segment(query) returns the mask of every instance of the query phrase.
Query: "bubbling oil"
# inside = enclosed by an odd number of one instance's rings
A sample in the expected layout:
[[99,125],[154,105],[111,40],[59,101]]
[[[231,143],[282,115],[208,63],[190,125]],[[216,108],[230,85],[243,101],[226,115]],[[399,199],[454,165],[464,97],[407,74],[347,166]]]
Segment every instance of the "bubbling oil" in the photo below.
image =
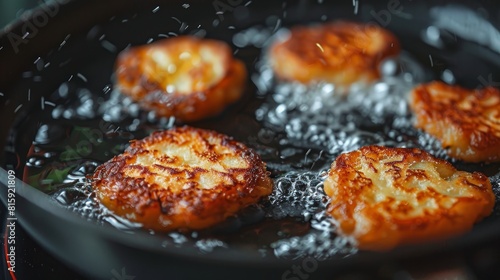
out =
[[496,195],[495,200],[495,204],[494,208],[493,213],[492,215],[496,217],[500,217],[500,172],[498,172],[498,173],[490,177],[490,180],[492,185],[493,191]]
[[318,172],[305,171],[305,172],[291,171],[276,179],[274,183],[275,185],[273,192],[269,197],[267,209],[267,215],[276,219],[280,219],[286,217],[298,217],[305,221],[310,223],[311,229],[304,235],[280,239],[270,244],[275,256],[282,258],[289,258],[294,259],[298,257],[308,256],[313,257],[318,260],[323,260],[335,256],[345,256],[354,254],[357,250],[349,240],[335,234],[335,230],[336,226],[331,217],[326,214],[325,210],[329,202],[329,197],[323,192],[323,183],[326,172],[322,171]]
[[[330,200],[323,190],[323,182],[330,165],[339,154],[357,149],[366,145],[378,145],[422,148],[439,157],[450,160],[436,139],[414,128],[412,117],[407,104],[407,94],[415,84],[425,81],[424,69],[408,54],[403,53],[400,57],[388,60],[381,65],[382,78],[371,85],[354,85],[348,95],[341,94],[333,84],[320,83],[309,85],[278,81],[273,74],[264,51],[256,63],[251,79],[257,90],[254,94],[264,102],[255,110],[254,118],[259,127],[256,135],[238,136],[250,147],[256,150],[266,163],[275,183],[272,194],[258,205],[250,207],[221,225],[205,231],[186,233],[175,232],[165,233],[149,231],[150,234],[159,235],[165,240],[162,246],[193,246],[203,253],[239,247],[251,248],[264,256],[293,259],[310,256],[320,260],[351,255],[358,252],[352,241],[335,234],[335,221],[325,212]],[[98,166],[124,150],[130,140],[143,138],[154,130],[171,128],[177,124],[175,118],[158,118],[154,113],[142,111],[139,106],[107,85],[104,96],[68,82],[62,84],[53,97],[62,100],[52,111],[51,120],[41,126],[27,160],[25,181],[49,194],[64,207],[95,223],[111,226],[123,231],[143,231],[141,225],[115,215],[102,205],[95,196],[88,178]],[[240,48],[255,47],[266,49],[276,31],[273,27],[255,27],[236,34],[232,41]],[[495,215],[499,216],[500,176],[498,168],[489,174],[497,197]],[[74,100],[67,101],[67,96],[77,96]],[[483,166],[471,166],[477,170]]]

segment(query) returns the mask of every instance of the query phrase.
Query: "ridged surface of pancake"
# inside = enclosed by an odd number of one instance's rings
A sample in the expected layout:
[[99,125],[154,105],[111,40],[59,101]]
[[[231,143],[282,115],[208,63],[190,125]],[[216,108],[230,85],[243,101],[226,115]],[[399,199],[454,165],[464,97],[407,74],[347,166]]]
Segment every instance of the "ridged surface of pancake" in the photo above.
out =
[[230,104],[235,102],[242,96],[246,82],[247,74],[244,64],[232,56],[231,48],[224,42],[187,36],[180,36],[163,40],[147,45],[134,47],[121,52],[117,60],[116,69],[117,87],[124,94],[130,97],[145,109],[154,111],[160,116],[173,116],[182,121],[194,121],[214,116],[220,113]]
[[339,233],[350,238],[360,249],[375,250],[388,250],[398,245],[439,239],[461,234],[471,229],[474,223],[489,215],[493,208],[495,199],[489,179],[484,174],[458,171],[448,162],[434,157],[423,150],[406,148],[392,148],[377,146],[366,146],[358,150],[340,155],[333,163],[324,184],[324,190],[331,200],[328,210],[338,224]]
[[218,223],[235,214],[240,210],[257,202],[272,192],[272,182],[267,173],[265,165],[257,154],[242,144],[233,140],[227,136],[211,131],[187,127],[155,132],[144,139],[133,141],[126,151],[98,167],[94,173],[92,183],[98,199],[109,209],[116,214],[132,221],[141,223],[147,228],[164,231],[173,230],[193,230],[205,228]]
[[292,27],[288,37],[283,40],[279,40],[272,45],[269,52],[270,63],[278,77],[282,79],[298,81],[302,83],[309,83],[315,81],[325,81],[341,87],[347,87],[356,82],[367,83],[379,78],[379,63],[386,58],[399,54],[400,48],[398,40],[392,33],[378,26],[366,24],[342,21],[337,21],[321,25]]
[[500,90],[490,87],[482,89],[470,90],[458,86],[448,85],[442,82],[432,82],[418,86],[410,93],[410,104],[415,116],[415,126],[423,130],[439,139],[443,147],[447,149],[450,156],[468,162],[500,162]]

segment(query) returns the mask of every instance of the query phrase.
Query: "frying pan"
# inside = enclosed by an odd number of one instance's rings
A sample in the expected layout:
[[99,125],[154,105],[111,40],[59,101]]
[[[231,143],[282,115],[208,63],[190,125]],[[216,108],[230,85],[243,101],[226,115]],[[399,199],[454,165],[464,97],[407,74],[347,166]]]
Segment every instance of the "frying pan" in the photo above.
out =
[[[8,171],[14,171],[18,178],[23,178],[27,157],[38,130],[52,104],[46,102],[68,76],[84,81],[90,90],[104,95],[103,89],[110,84],[114,59],[119,51],[131,44],[138,45],[159,39],[158,34],[180,33],[185,34],[202,33],[209,37],[231,42],[234,35],[244,29],[271,21],[276,27],[325,21],[340,18],[376,23],[393,31],[401,41],[403,48],[425,67],[431,78],[448,80],[471,88],[497,84],[500,79],[500,53],[498,48],[499,6],[489,1],[454,1],[452,5],[444,1],[393,1],[372,3],[361,1],[250,1],[228,0],[202,1],[127,1],[70,1],[56,0],[37,9],[12,24],[0,34],[0,104],[1,108],[0,145],[2,152],[0,175],[2,202],[7,206]],[[48,195],[17,178],[14,183],[16,190],[15,215],[19,224],[40,244],[63,262],[91,278],[110,279],[119,275],[145,279],[167,278],[176,279],[216,278],[267,279],[393,278],[401,268],[410,263],[423,265],[452,256],[466,256],[480,266],[480,257],[486,253],[499,255],[490,248],[500,249],[500,223],[497,218],[491,216],[468,233],[445,241],[403,247],[384,253],[360,252],[351,256],[316,260],[302,258],[294,260],[264,256],[251,249],[232,247],[207,253],[190,246],[165,246],[163,237],[142,231],[128,232],[90,222],[64,208]],[[250,93],[256,91],[255,86],[250,83],[249,95],[218,118],[195,125],[215,129],[238,138],[258,132],[258,128],[247,126],[248,116],[263,101]],[[244,59],[250,72],[259,54],[259,48],[240,48],[236,55]],[[498,173],[499,165],[481,165],[475,168],[483,169],[490,174]],[[295,267],[302,268],[307,274],[295,274]]]

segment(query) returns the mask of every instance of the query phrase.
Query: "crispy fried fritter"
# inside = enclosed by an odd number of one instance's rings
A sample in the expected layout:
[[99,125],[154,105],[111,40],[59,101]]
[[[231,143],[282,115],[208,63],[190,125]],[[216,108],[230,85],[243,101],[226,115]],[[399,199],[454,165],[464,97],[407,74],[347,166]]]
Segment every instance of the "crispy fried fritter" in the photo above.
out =
[[324,190],[331,199],[328,211],[338,223],[338,230],[340,234],[350,237],[361,249],[376,250],[388,250],[400,244],[413,243],[444,238],[463,233],[471,229],[474,223],[489,215],[493,208],[495,199],[489,179],[484,174],[458,171],[448,162],[434,157],[423,150],[406,148],[392,148],[376,146],[367,146],[358,150],[340,155],[333,163],[324,184]]
[[410,104],[415,116],[415,126],[422,129],[440,140],[443,147],[447,149],[450,156],[468,162],[495,162],[500,161],[500,90],[490,87],[482,89],[470,90],[457,86],[448,85],[442,82],[433,82],[417,86],[410,94]]
[[235,102],[242,96],[246,82],[247,74],[244,64],[233,57],[230,47],[225,42],[186,36],[165,39],[148,45],[131,48],[120,53],[116,65],[117,86],[122,93],[129,96],[143,108],[154,111],[160,116],[174,116],[179,120],[188,122],[214,116],[220,113],[230,104]]
[[298,26],[291,29],[289,37],[284,40],[279,40],[271,46],[269,54],[270,63],[278,77],[287,80],[293,80],[305,83],[316,81],[323,81],[332,83],[341,88],[345,88],[355,83],[368,83],[380,77],[379,64],[385,58],[399,54],[400,48],[398,40],[392,33],[378,26],[353,22],[337,21],[321,25],[305,27]]
[[211,131],[187,127],[183,127],[154,133],[144,139],[133,141],[126,151],[98,167],[94,173],[92,183],[98,199],[113,212],[132,221],[142,223],[145,228],[163,231],[176,230],[194,230],[208,227],[220,222],[271,193],[273,184],[267,173],[265,165],[257,154],[245,146],[224,135]]

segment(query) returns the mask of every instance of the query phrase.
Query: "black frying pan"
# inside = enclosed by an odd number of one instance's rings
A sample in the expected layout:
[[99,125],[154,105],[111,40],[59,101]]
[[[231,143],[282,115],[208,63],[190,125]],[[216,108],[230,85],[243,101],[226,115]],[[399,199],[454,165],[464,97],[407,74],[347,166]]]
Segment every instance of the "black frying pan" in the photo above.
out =
[[[106,86],[111,85],[114,57],[129,44],[136,45],[159,39],[158,34],[204,32],[207,36],[231,42],[235,33],[252,26],[265,24],[270,17],[274,24],[286,26],[339,18],[378,23],[393,31],[401,40],[403,48],[425,67],[431,78],[449,79],[450,72],[457,83],[469,87],[492,85],[499,81],[500,55],[496,46],[494,27],[500,25],[497,20],[500,9],[491,2],[459,1],[461,5],[485,21],[480,21],[462,10],[452,12],[457,22],[441,22],[441,32],[438,40],[427,42],[434,34],[426,28],[437,21],[429,11],[434,6],[447,6],[446,1],[429,3],[405,0],[372,3],[353,1],[248,1],[228,0],[202,1],[61,1],[34,11],[32,15],[18,21],[0,35],[0,103],[2,115],[0,145],[2,152],[0,176],[2,202],[7,205],[8,170],[14,170],[17,177],[22,178],[33,141],[41,125],[49,119],[47,112],[53,104],[47,102],[60,85],[71,74],[93,92],[104,95]],[[48,195],[16,179],[16,215],[18,224],[27,230],[38,242],[62,261],[92,278],[112,279],[114,271],[121,272],[123,268],[136,279],[245,278],[298,279],[346,277],[392,277],[401,265],[441,259],[456,255],[466,255],[473,259],[484,253],[487,247],[500,249],[500,223],[496,217],[491,217],[478,225],[471,232],[446,241],[402,247],[387,253],[360,252],[348,257],[335,257],[324,260],[302,258],[297,260],[264,257],[254,250],[237,246],[204,254],[192,246],[164,246],[164,237],[141,231],[130,233],[87,221],[79,215],[66,210]],[[264,100],[254,96],[256,89],[252,84],[244,100],[234,106],[221,117],[194,125],[202,127],[212,128],[241,139],[260,131],[252,120],[253,112]],[[255,71],[253,65],[259,56],[259,48],[241,48],[236,55],[244,59],[250,71]],[[472,168],[482,169],[491,176],[499,172],[498,165],[480,165]],[[78,125],[81,120],[67,121],[66,126]],[[297,266],[302,268],[303,275],[294,271]]]

